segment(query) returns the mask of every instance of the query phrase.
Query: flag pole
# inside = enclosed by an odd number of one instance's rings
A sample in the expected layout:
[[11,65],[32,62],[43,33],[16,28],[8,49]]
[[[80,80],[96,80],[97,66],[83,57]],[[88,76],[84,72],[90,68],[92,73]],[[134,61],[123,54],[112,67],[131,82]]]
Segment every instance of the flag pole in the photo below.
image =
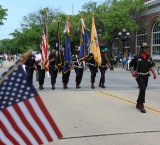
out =
[[28,50],[27,52],[23,54],[15,66],[10,69],[0,80],[0,85],[6,78],[7,77],[13,72],[16,67],[17,67],[23,62],[31,55],[32,51],[33,50]]

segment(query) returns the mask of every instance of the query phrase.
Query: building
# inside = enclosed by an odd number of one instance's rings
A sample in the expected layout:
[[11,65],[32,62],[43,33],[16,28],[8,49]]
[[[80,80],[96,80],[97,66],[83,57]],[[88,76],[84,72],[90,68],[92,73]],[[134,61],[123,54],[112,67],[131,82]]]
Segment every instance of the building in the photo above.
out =
[[[136,54],[138,53],[140,48],[140,44],[143,42],[146,42],[149,46],[148,52],[152,57],[155,61],[159,61],[160,63],[160,27],[158,24],[157,19],[160,18],[160,0],[145,0],[145,4],[148,5],[148,9],[145,11],[144,11],[142,15],[139,19],[142,22],[147,24],[145,28],[141,28],[137,31],[135,32],[131,32],[129,37],[128,38],[126,34],[125,40],[123,40],[119,38],[115,39],[113,46],[113,52],[114,56],[117,56],[121,54],[125,54],[129,55],[129,53]],[[125,31],[124,33],[126,33]]]

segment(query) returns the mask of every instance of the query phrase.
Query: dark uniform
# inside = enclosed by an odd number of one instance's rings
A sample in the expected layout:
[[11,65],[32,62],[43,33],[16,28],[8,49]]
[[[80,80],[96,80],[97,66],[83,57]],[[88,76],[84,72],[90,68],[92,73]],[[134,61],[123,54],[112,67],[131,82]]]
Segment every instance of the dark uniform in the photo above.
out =
[[64,89],[67,89],[68,88],[67,85],[69,81],[70,71],[69,69],[66,73],[62,72],[62,80]]
[[80,56],[76,55],[74,59],[73,57],[74,63],[74,67],[76,75],[76,88],[82,88],[78,85],[80,85],[82,79],[83,73],[83,63],[81,62],[79,62],[78,57]]
[[101,58],[102,62],[100,66],[99,67],[101,74],[101,76],[99,84],[100,87],[105,88],[104,84],[105,82],[105,71],[109,68],[105,65],[108,64],[110,68],[111,68],[111,67],[108,61],[107,60],[106,56],[104,56],[106,55],[102,53]]
[[33,83],[33,75],[35,68],[35,57],[36,56],[32,55],[30,56],[26,59],[25,68],[28,76],[31,80]]
[[95,89],[93,88],[95,88],[94,85],[96,75],[97,71],[97,65],[94,59],[94,57],[92,53],[90,53],[88,57],[89,61],[88,62],[89,64],[89,68],[91,72],[91,88]]
[[53,53],[49,55],[49,61],[53,60],[53,61],[49,63],[49,72],[51,76],[51,79],[52,89],[55,89],[55,85],[57,76],[58,70],[55,66],[55,62],[56,58],[55,53],[54,55]]
[[[45,69],[42,67],[41,62],[41,58],[37,58],[39,59],[36,58],[37,68],[38,72],[39,80],[38,78],[39,82],[39,88],[40,90],[44,89],[43,84],[44,84],[45,74]],[[40,55],[39,53],[38,55],[42,57],[41,53]]]
[[[153,66],[153,64],[151,60],[150,60],[148,55],[145,53],[140,53],[140,54],[135,56],[131,61],[130,64],[130,68],[133,67],[134,67],[134,71],[137,73],[134,73],[132,72],[133,77],[136,77],[136,80],[138,84],[139,88],[139,93],[137,101],[137,103],[136,107],[143,113],[147,112],[145,111],[143,103],[145,103],[145,93],[147,85],[148,85],[149,71]],[[156,78],[154,70],[152,71],[154,74],[154,79]],[[143,47],[142,49],[144,49]]]

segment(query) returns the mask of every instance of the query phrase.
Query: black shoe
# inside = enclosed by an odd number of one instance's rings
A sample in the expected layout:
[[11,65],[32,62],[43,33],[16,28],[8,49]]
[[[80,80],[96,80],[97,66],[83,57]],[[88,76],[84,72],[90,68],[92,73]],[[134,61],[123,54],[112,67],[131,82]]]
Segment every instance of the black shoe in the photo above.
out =
[[103,84],[99,83],[99,87],[102,87],[102,85]]
[[68,87],[66,86],[64,86],[64,89],[68,89]]
[[143,113],[146,113],[146,109],[145,111],[144,106],[143,104],[139,106],[139,110]]
[[92,84],[91,87],[92,89],[96,89],[95,88]]
[[106,88],[103,84],[102,88]]
[[39,90],[42,90],[43,89],[41,85],[39,88]]
[[136,106],[137,109],[139,109],[139,103],[137,103]]

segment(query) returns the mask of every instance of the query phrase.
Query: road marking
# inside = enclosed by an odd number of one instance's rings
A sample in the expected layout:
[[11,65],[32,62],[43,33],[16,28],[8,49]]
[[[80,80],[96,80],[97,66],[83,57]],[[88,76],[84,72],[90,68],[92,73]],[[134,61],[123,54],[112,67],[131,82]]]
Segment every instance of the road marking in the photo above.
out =
[[[118,96],[114,94],[104,91],[97,91],[97,92],[110,97],[118,100],[124,102],[135,106],[137,102],[134,101],[120,96]],[[156,114],[160,115],[160,109],[155,108],[147,105],[145,105],[145,109]]]

